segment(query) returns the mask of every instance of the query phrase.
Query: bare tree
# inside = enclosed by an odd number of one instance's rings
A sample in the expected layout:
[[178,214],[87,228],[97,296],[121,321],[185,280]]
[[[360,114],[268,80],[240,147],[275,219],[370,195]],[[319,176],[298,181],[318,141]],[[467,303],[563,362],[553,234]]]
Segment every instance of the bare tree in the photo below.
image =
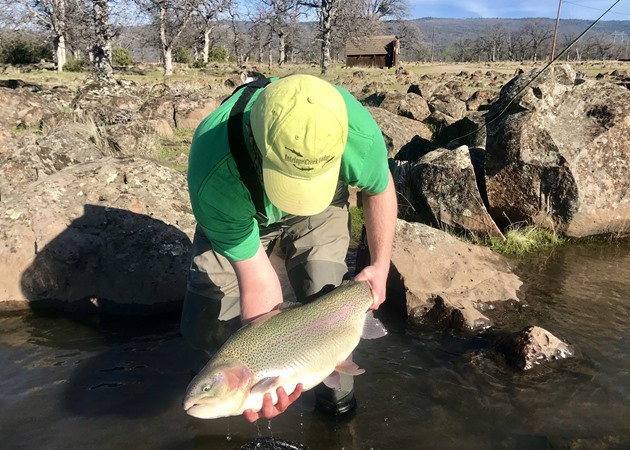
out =
[[495,25],[486,27],[482,31],[478,39],[478,46],[480,50],[486,54],[487,60],[494,62],[500,59],[503,59],[506,38],[508,34],[506,28],[501,24],[497,24]]
[[268,24],[272,32],[278,39],[278,49],[279,53],[278,60],[278,65],[283,65],[286,61],[286,40],[291,28],[291,24],[297,22],[298,17],[302,14],[302,6],[298,0],[261,0],[261,9],[259,9],[259,15],[258,20]]
[[527,41],[527,48],[532,61],[536,62],[540,53],[542,53],[543,47],[552,38],[553,32],[551,28],[538,20],[528,21],[522,28],[522,32]]
[[426,43],[423,35],[418,26],[412,21],[405,21],[397,21],[398,26],[394,33],[399,39],[401,43],[401,47],[400,51],[401,59],[405,59],[409,61],[413,61],[426,60],[430,59],[431,50],[430,46]]
[[108,0],[93,0],[93,9],[94,31],[95,38],[92,51],[94,67],[93,71],[97,80],[109,83],[115,82],[112,65],[112,34],[109,19],[109,5]]
[[40,26],[50,31],[53,37],[53,44],[54,58],[56,65],[57,71],[62,71],[66,61],[66,42],[67,32],[66,9],[66,4],[65,0],[19,0],[19,3],[23,5],[28,11],[32,19]]
[[595,33],[587,38],[586,45],[586,51],[587,59],[591,59],[604,60],[611,56],[610,51],[613,46],[613,44],[609,37],[603,34],[599,33]]
[[408,14],[408,4],[406,0],[361,0],[363,7],[361,13],[367,17],[375,21],[378,21],[385,18],[400,19],[405,18]]
[[307,7],[316,9],[319,22],[319,32],[321,43],[321,52],[320,65],[321,73],[324,74],[328,71],[331,63],[331,46],[333,27],[339,6],[340,0],[321,0],[313,2],[302,2],[301,4]]
[[194,13],[198,10],[199,4],[199,0],[134,0],[137,4],[151,19],[159,31],[160,42],[162,50],[163,66],[164,75],[169,76],[173,75],[172,54],[173,50],[178,44],[181,36],[189,24]]
[[210,37],[212,32],[218,24],[220,14],[223,12],[232,8],[233,0],[202,0],[200,7],[200,17],[202,22],[203,40],[202,59],[204,63],[208,63],[208,57],[210,49],[211,41]]

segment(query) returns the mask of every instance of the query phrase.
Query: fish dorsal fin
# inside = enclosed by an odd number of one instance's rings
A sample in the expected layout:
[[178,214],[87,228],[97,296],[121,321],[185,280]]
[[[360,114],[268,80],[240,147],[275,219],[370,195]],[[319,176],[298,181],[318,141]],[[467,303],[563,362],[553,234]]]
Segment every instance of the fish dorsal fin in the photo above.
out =
[[256,393],[262,393],[266,392],[270,390],[275,390],[275,388],[279,387],[280,383],[280,377],[266,377],[257,382],[251,389],[250,392],[255,394]]
[[373,316],[373,310],[369,310],[366,314],[362,332],[361,338],[366,339],[375,339],[380,338],[387,335],[387,331],[385,327],[380,320]]
[[358,365],[349,359],[346,359],[337,364],[335,368],[336,372],[354,376],[364,374],[365,370],[360,368]]

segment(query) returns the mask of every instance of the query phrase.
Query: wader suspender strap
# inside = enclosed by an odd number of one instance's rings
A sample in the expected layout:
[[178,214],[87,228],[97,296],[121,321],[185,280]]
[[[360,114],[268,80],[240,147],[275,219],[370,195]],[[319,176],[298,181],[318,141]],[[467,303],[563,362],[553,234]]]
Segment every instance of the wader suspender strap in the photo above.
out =
[[235,103],[230,112],[228,120],[228,135],[230,150],[235,161],[242,180],[246,187],[249,191],[255,207],[256,213],[255,217],[260,224],[266,224],[268,219],[265,213],[263,189],[254,163],[250,157],[243,133],[243,114],[246,106],[256,90],[265,86],[271,82],[268,78],[262,78],[241,86],[234,91],[232,95],[239,90],[244,89],[244,91]]

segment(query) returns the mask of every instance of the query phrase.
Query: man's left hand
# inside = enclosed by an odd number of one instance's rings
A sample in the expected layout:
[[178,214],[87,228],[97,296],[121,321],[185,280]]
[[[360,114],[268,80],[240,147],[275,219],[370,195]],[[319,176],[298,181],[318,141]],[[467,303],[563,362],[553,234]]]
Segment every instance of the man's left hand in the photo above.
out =
[[255,422],[260,418],[271,419],[284,412],[302,393],[303,386],[300,382],[289,396],[282,386],[278,387],[276,391],[278,398],[277,402],[274,406],[271,394],[269,393],[264,394],[262,407],[260,411],[256,412],[250,409],[243,412],[244,416],[250,422]]

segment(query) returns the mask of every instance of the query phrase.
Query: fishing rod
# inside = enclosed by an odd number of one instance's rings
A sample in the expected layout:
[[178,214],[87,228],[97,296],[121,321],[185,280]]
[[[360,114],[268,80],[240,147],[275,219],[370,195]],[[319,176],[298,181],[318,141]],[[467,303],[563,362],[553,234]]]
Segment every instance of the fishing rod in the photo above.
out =
[[566,47],[565,49],[556,56],[539,71],[523,86],[518,90],[496,116],[482,125],[477,129],[464,135],[458,137],[449,141],[449,145],[452,141],[456,141],[468,136],[473,135],[485,128],[490,124],[494,122],[500,118],[514,101],[546,70],[554,63],[564,55],[565,55],[572,46],[597,24],[612,8],[618,4],[621,0],[617,0],[607,9]]

